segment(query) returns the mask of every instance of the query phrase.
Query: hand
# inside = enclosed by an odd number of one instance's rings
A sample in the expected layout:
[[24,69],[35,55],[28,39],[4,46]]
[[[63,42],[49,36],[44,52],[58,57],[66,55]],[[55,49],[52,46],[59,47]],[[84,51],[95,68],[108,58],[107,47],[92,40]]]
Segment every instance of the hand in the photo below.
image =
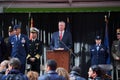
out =
[[116,57],[116,60],[120,60],[120,58],[118,57]]
[[35,60],[35,58],[30,58],[30,61],[34,62]]
[[10,70],[8,69],[6,69],[5,75],[7,75],[8,74]]

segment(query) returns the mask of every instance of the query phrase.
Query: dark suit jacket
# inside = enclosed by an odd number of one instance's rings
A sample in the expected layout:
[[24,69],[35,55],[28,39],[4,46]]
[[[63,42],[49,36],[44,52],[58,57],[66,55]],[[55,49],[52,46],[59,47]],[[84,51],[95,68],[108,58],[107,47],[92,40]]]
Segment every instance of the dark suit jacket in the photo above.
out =
[[55,50],[57,48],[64,48],[64,50],[67,50],[72,48],[72,37],[70,32],[65,31],[63,35],[63,37],[61,41],[59,37],[59,32],[55,32],[53,33],[50,45],[50,49]]

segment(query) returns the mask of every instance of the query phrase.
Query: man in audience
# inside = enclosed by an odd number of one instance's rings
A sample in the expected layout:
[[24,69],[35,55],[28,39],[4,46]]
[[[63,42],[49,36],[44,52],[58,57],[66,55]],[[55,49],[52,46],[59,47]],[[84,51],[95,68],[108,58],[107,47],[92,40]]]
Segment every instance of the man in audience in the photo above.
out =
[[20,72],[21,63],[19,59],[17,58],[11,58],[8,66],[8,69],[7,69],[5,74],[2,78],[2,80],[28,80],[27,76],[26,76]]
[[52,60],[48,60],[46,64],[46,72],[48,73],[44,74],[46,75],[40,76],[38,80],[66,80],[63,76],[59,76],[57,72],[55,71],[57,67],[57,65],[56,61]]
[[8,67],[8,65],[9,61],[7,60],[5,60],[1,62],[0,67],[0,80],[1,80],[2,76],[5,75],[6,70]]

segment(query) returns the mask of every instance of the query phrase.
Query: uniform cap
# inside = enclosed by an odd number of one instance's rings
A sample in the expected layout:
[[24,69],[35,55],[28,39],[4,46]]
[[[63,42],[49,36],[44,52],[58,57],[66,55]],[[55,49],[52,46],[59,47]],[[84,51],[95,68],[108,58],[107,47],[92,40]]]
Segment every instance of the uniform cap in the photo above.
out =
[[14,25],[14,29],[20,29],[22,27],[19,25]]
[[100,36],[95,36],[97,37],[94,39],[99,40],[102,38]]
[[38,33],[40,31],[36,28],[31,28],[30,31],[32,33]]

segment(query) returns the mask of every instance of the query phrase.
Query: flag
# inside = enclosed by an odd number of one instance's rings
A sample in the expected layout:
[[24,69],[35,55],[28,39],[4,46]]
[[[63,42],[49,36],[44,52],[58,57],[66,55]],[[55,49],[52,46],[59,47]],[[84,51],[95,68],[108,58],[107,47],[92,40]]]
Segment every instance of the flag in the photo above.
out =
[[108,28],[108,20],[106,15],[105,18],[105,30],[104,41],[104,45],[107,49],[108,55],[107,64],[110,64],[111,63],[110,58],[110,54],[109,41]]
[[4,30],[3,25],[4,27],[4,22],[2,20],[2,32],[1,30],[2,33],[1,34],[4,39]]
[[[33,27],[33,18],[31,18],[30,23],[30,31]],[[32,34],[30,33],[29,39],[31,40],[32,38]]]
[[70,21],[68,16],[67,19],[67,24],[66,31],[70,31],[70,27],[71,29],[70,25]]

